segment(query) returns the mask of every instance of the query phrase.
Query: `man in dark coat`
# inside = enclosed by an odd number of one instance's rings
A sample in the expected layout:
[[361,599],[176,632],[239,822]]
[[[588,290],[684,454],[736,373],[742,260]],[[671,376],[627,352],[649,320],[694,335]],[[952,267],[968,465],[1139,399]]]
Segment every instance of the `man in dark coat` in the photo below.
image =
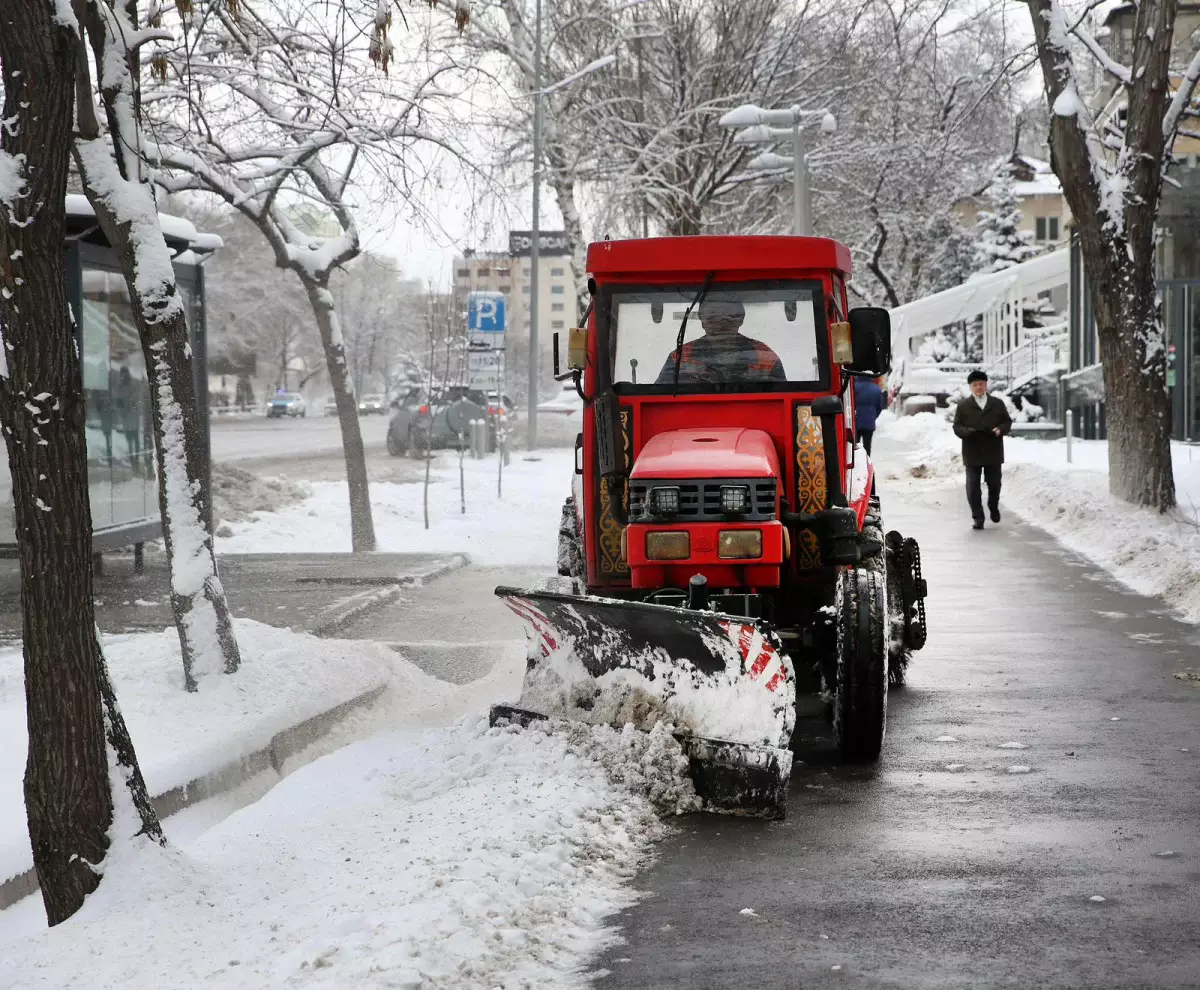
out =
[[987,486],[990,517],[994,523],[1000,523],[999,501],[1001,486],[1002,465],[1004,461],[1003,438],[1011,429],[1012,420],[1003,401],[987,393],[987,373],[977,370],[971,372],[967,379],[972,393],[957,404],[954,420],[954,432],[962,439],[962,457],[966,472],[966,491],[974,522],[972,527],[978,530],[984,528],[984,515],[981,486],[981,473]]

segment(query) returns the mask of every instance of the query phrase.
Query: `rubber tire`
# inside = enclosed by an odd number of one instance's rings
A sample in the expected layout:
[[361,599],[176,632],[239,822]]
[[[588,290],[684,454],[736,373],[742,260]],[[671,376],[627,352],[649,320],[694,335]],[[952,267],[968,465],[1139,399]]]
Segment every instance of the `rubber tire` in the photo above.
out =
[[586,581],[586,560],[578,531],[575,509],[575,500],[573,494],[565,500],[560,519],[558,539],[558,572],[560,576],[573,578],[577,581]]
[[868,569],[847,568],[838,577],[838,638],[837,681],[834,692],[833,721],[834,736],[841,760],[848,763],[871,763],[879,758],[885,733],[888,682],[887,671],[887,646],[885,636],[886,596],[878,574]]
[[884,555],[886,559],[885,567],[889,628],[888,684],[892,689],[904,686],[907,668],[911,660],[911,652],[905,644],[905,635],[908,618],[904,612],[901,578],[891,548],[885,548]]
[[388,454],[393,457],[402,457],[406,455],[408,450],[408,444],[399,442],[396,438],[393,431],[389,429],[386,440],[386,445]]

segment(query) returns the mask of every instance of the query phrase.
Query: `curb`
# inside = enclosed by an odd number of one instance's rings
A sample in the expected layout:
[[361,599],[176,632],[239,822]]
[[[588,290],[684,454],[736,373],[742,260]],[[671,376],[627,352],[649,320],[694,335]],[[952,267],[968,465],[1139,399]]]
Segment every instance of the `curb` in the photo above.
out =
[[[282,769],[286,761],[325,736],[351,714],[372,704],[385,690],[386,685],[381,684],[294,726],[281,730],[262,748],[186,783],[154,796],[151,801],[162,820],[182,810],[204,800],[229,792],[260,773],[269,772],[282,779]],[[0,910],[6,909],[39,890],[36,870],[31,868],[0,883]]]
[[399,599],[404,588],[423,584],[470,565],[470,558],[464,554],[454,554],[436,562],[424,571],[403,575],[394,582],[382,587],[375,587],[350,596],[331,608],[327,609],[309,631],[317,637],[328,638],[356,620]]

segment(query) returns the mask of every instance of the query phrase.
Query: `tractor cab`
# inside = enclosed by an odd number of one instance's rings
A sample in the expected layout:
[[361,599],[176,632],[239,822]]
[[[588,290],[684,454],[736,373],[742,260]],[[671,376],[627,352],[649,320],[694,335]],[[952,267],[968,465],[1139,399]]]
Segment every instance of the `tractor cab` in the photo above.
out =
[[588,253],[594,301],[586,329],[574,331],[570,355],[581,390],[596,412],[583,423],[576,506],[586,548],[586,586],[604,592],[659,590],[665,601],[690,588],[698,574],[716,594],[750,595],[797,581],[804,572],[827,565],[856,563],[857,538],[869,506],[872,468],[853,438],[853,376],[886,374],[890,339],[886,310],[847,310],[845,282],[850,270],[849,251],[836,241],[815,238],[698,237],[598,243]]
[[495,591],[526,624],[531,652],[519,703],[492,707],[493,723],[555,716],[646,729],[669,723],[687,752],[696,789],[709,809],[779,816],[785,807],[798,695],[829,700],[838,752],[848,761],[874,761],[882,748],[888,685],[901,682],[910,652],[924,644],[924,588],[916,542],[884,531],[871,463],[852,431],[855,377],[888,374],[891,332],[886,310],[847,307],[850,252],[839,242],[823,238],[713,236],[599,242],[588,249],[590,304],[583,326],[570,332],[564,371],[558,335],[554,339],[555,375],[572,383],[583,404],[583,428],[576,441],[575,475],[560,523],[558,565],[565,587],[532,591],[501,587]]

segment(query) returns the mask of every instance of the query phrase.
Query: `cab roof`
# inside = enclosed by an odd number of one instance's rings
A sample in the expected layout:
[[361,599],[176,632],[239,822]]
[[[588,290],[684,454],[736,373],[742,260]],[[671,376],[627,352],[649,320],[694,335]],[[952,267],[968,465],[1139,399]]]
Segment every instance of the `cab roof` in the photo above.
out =
[[852,269],[849,248],[830,238],[787,236],[731,236],[709,235],[602,241],[590,243],[587,254],[587,271],[596,276],[628,276],[715,271],[719,277],[727,273],[756,273],[769,277],[802,270],[834,270],[849,278]]

